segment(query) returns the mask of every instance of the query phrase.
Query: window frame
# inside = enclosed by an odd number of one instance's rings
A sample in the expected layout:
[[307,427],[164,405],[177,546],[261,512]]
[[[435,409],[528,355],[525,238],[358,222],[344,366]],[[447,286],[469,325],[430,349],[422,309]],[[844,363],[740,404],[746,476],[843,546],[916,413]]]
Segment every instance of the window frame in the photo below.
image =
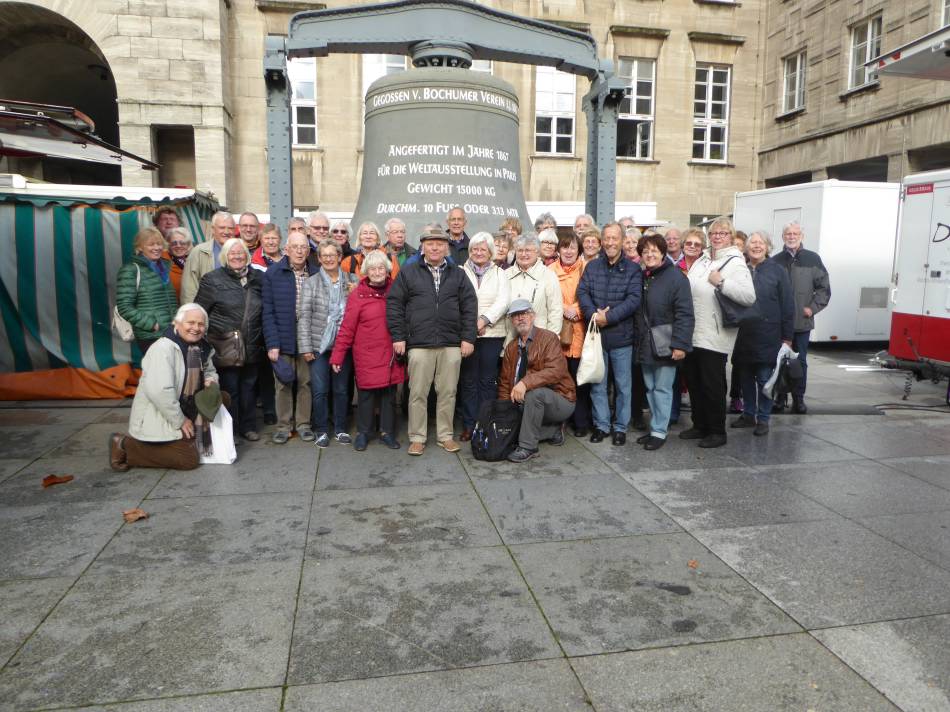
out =
[[[792,55],[785,57],[783,61],[783,80],[782,111],[783,115],[804,109],[805,105],[806,51],[803,50]],[[795,84],[791,91],[789,85],[791,78]],[[790,72],[790,65],[793,61],[795,65],[794,70]],[[789,105],[790,96],[794,103]]]
[[[291,91],[291,134],[293,148],[312,148],[318,146],[319,137],[317,109],[318,94],[316,57],[305,57],[289,60],[287,64],[287,73]],[[313,99],[298,99],[295,84],[301,74],[305,73],[307,67],[312,67]],[[304,109],[313,108],[313,123],[300,122],[298,109]],[[301,128],[305,129],[312,128],[314,135],[313,142],[299,141],[299,132]]]
[[[576,117],[577,79],[576,75],[559,71],[553,67],[538,65],[535,69],[535,103],[534,154],[543,156],[564,157],[574,157],[576,146]],[[546,109],[539,108],[542,91],[540,87],[539,76],[544,74],[551,74],[551,89],[542,92],[550,95],[551,100],[550,104],[556,107],[558,95],[570,95],[570,110]],[[557,151],[559,139],[569,138],[570,151]],[[539,138],[550,140],[550,151],[539,150],[538,145]],[[549,131],[539,131],[539,119],[551,119]],[[559,120],[570,120],[570,131],[566,132],[559,130]],[[566,76],[571,78],[571,92],[566,91]],[[564,86],[559,88],[557,84],[560,78]]]
[[408,67],[407,57],[402,55],[378,54],[363,54],[361,64],[361,84],[362,88],[361,99],[365,103],[365,98],[371,84],[380,78],[403,71],[407,71]]
[[[849,34],[849,61],[847,81],[848,90],[859,89],[878,83],[877,69],[866,65],[868,62],[881,54],[883,27],[883,14],[876,14],[851,26]],[[860,30],[865,30],[864,41],[856,42]],[[858,50],[863,47],[862,57],[857,60],[856,55]],[[864,80],[856,83],[855,78],[860,73]],[[876,37],[872,32],[876,28]]]
[[942,14],[940,27],[944,27],[950,25],[950,0],[943,0]]
[[[728,162],[729,125],[731,113],[731,91],[732,65],[709,63],[697,63],[694,78],[692,137],[692,161],[705,163],[724,164]],[[701,100],[696,98],[700,83],[698,75],[700,71],[708,72],[706,79],[703,83],[705,98]],[[702,140],[703,152],[702,158],[695,155],[697,129],[704,132]],[[716,101],[712,98],[716,86],[724,86],[722,101]],[[716,71],[726,71],[725,85],[714,81]],[[712,158],[712,145],[721,145],[722,149],[722,158]],[[713,105],[722,103],[722,118],[713,117]],[[704,105],[703,116],[696,116],[696,104],[701,101]],[[716,129],[721,130],[721,141],[712,141],[712,134]]]
[[[656,93],[656,59],[641,57],[617,57],[617,76],[626,81],[632,91],[626,95],[620,106],[621,110],[618,114],[618,135],[621,121],[636,122],[636,138],[634,143],[636,147],[636,155],[622,155],[617,151],[616,158],[635,160],[652,160],[654,152]],[[646,63],[650,64],[650,89],[649,96],[644,96],[637,93],[639,83],[647,80],[639,78],[639,68]],[[641,113],[636,111],[638,101],[649,99],[649,113]],[[647,147],[645,153],[641,151],[644,141],[642,134],[644,127],[649,128],[649,134],[646,140]],[[623,102],[629,102],[629,107],[635,111],[622,112]],[[629,64],[630,69],[629,76],[623,72],[625,62]],[[617,145],[619,150],[620,143],[618,139]]]

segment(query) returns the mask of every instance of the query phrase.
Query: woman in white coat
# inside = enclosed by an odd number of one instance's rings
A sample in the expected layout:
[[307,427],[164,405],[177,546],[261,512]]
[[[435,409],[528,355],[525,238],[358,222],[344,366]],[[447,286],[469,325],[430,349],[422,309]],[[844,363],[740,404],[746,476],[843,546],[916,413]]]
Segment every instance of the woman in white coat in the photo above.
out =
[[494,262],[495,246],[493,236],[487,232],[479,232],[469,239],[468,259],[462,267],[476,292],[478,303],[477,338],[473,354],[462,360],[460,373],[461,410],[464,429],[459,439],[469,441],[482,403],[495,400],[497,396],[497,379],[499,368],[499,359],[507,331],[506,313],[509,303],[509,281],[505,271]]
[[684,361],[683,368],[691,403],[692,427],[680,433],[681,439],[698,439],[700,447],[713,448],[726,444],[726,362],[735,344],[738,328],[724,328],[716,295],[717,291],[741,305],[751,305],[756,301],[752,278],[742,253],[732,245],[736,230],[728,217],[718,217],[708,228],[710,250],[694,262],[688,272],[695,317],[693,348]]
[[[559,334],[563,323],[563,303],[559,280],[552,270],[548,268],[540,258],[540,240],[533,235],[521,235],[515,242],[515,263],[505,272],[510,282],[510,301],[517,299],[526,299],[531,302],[535,313],[535,326]],[[516,336],[513,324],[509,326],[506,344]]]

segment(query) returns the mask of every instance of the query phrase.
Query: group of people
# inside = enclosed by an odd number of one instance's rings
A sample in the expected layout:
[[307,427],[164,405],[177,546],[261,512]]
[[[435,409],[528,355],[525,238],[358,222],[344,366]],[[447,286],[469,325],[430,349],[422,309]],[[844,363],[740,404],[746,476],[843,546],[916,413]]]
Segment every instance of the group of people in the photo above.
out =
[[[709,449],[726,443],[727,358],[743,394],[743,411],[730,425],[766,435],[773,403],[763,389],[783,342],[796,351],[804,367],[813,318],[830,300],[829,277],[818,255],[803,248],[801,225],[792,222],[783,229],[784,249],[773,257],[770,237],[760,230],[744,237],[744,252],[730,218],[722,217],[702,228],[639,230],[629,217],[597,227],[590,215],[579,216],[571,233],[558,236],[555,218],[543,213],[528,233],[517,219],[506,220],[497,232],[467,235],[465,211],[456,206],[446,216],[447,229],[433,222],[418,236],[418,250],[408,245],[405,224],[397,218],[358,226],[354,247],[347,222],[332,223],[321,211],[289,221],[283,246],[279,226],[261,225],[254,213],[213,215],[210,240],[196,246],[172,209],[162,208],[135,240],[135,256],[118,271],[116,310],[132,324],[144,367],[127,436],[113,435],[109,460],[117,470],[139,465],[194,468],[198,459],[182,461],[181,446],[195,438],[195,395],[211,383],[225,393],[236,436],[258,441],[257,402],[279,445],[295,435],[322,448],[335,441],[363,451],[376,436],[387,448],[398,449],[396,414],[400,392],[408,414],[409,455],[423,455],[428,441],[429,410],[434,404],[437,445],[453,453],[471,439],[481,407],[498,399],[518,403],[523,411],[518,446],[508,457],[517,463],[539,455],[539,442],[563,443],[565,422],[577,436],[624,446],[631,421],[643,434],[636,441],[649,451],[662,447],[679,414],[682,385],[689,393],[693,425],[679,434]],[[577,384],[587,338],[599,330],[605,375],[598,382]],[[720,299],[756,310],[738,329],[724,325]],[[804,413],[804,379],[793,397],[793,410]],[[352,439],[348,426],[356,386],[356,432]]]

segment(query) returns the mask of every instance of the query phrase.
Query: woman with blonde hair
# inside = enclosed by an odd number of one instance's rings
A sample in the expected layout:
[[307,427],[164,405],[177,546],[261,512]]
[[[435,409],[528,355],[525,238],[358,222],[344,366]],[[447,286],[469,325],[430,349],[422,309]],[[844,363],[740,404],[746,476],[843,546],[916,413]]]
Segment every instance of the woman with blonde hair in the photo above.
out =
[[[580,258],[581,247],[577,237],[573,232],[558,239],[558,261],[549,266],[558,278],[563,302],[562,350],[568,365],[568,370],[576,385],[576,403],[571,419],[575,437],[585,437],[591,428],[590,397],[590,384],[577,385],[576,380],[586,329],[576,292],[586,263]],[[568,326],[570,330],[570,343],[565,343]]]
[[149,227],[139,230],[134,239],[134,253],[132,258],[119,269],[116,280],[116,306],[120,315],[132,325],[135,341],[143,355],[172,322],[178,307],[178,299],[171,278],[171,264],[162,257],[166,247],[165,239],[157,228]]
[[596,258],[600,255],[601,247],[601,234],[599,229],[595,226],[591,226],[580,230],[579,237],[581,241],[582,258],[586,263]]
[[357,232],[358,245],[350,256],[343,258],[340,268],[345,272],[353,275],[362,274],[361,267],[366,255],[374,251],[383,251],[385,256],[389,258],[390,268],[390,275],[394,280],[399,270],[399,263],[395,257],[388,257],[383,250],[380,230],[375,223],[368,221],[361,224]]

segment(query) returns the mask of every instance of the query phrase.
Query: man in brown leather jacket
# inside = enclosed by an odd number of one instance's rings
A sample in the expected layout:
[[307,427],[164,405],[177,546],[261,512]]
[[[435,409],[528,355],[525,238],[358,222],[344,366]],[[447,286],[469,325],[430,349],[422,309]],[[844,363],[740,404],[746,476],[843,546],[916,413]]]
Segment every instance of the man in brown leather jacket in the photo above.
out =
[[522,405],[522,420],[519,435],[519,445],[507,458],[514,462],[523,462],[538,455],[538,444],[541,439],[553,445],[563,445],[563,423],[573,413],[576,399],[575,387],[562,352],[559,336],[553,332],[534,326],[534,313],[531,302],[525,299],[515,299],[507,312],[519,337],[508,344],[505,350],[498,383],[498,399],[509,400]]

